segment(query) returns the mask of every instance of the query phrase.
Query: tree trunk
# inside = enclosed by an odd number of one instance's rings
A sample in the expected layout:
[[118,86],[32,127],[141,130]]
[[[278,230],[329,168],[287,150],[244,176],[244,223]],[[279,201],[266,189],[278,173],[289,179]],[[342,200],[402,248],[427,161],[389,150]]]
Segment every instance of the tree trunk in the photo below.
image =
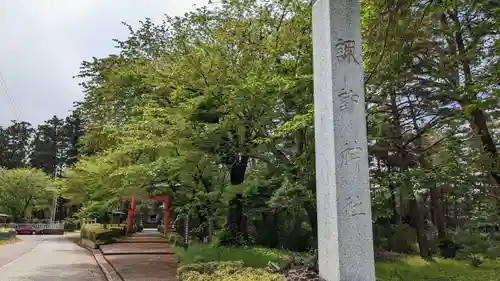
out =
[[426,233],[425,222],[423,218],[423,209],[415,197],[409,199],[410,208],[411,212],[412,220],[414,224],[416,231],[418,243],[419,244],[420,256],[424,258],[430,258],[431,256],[430,248]]
[[27,210],[29,206],[29,204],[30,204],[33,197],[31,194],[26,201],[23,207],[22,212],[20,215],[20,218],[24,219],[26,215]]
[[[483,150],[488,154],[491,165],[488,170],[489,176],[493,184],[493,194],[495,195],[497,203],[498,213],[500,213],[500,174],[498,171],[498,151],[487,124],[487,118],[485,113],[481,108],[476,108],[471,113],[470,127],[474,133],[480,137]],[[477,98],[474,88],[474,81],[471,66],[470,56],[468,56],[466,47],[462,32],[462,23],[457,12],[451,11],[449,15],[455,25],[455,42],[461,59],[460,61],[464,76],[464,80],[467,96],[460,102],[464,108],[477,99]]]
[[436,227],[438,232],[438,236],[440,240],[442,240],[446,238],[446,228],[445,223],[444,212],[442,204],[442,189],[441,187],[433,186],[430,191],[431,205],[431,210],[433,210],[433,215],[432,219],[433,223]]
[[479,109],[475,109],[477,110],[472,111],[470,125],[473,131],[476,135],[480,136],[481,141],[483,150],[487,153],[490,159],[491,166],[489,170],[489,175],[495,187],[494,192],[495,196],[500,198],[500,175],[497,168],[495,163],[498,161],[498,152],[494,141],[489,130],[487,123],[486,117],[483,111]]
[[[234,237],[243,236],[245,240],[248,238],[247,221],[244,217],[243,210],[243,198],[241,194],[237,194],[234,198],[229,201],[226,230]],[[249,158],[247,155],[242,155],[230,168],[230,179],[231,185],[239,185],[243,183],[248,162]]]
[[304,204],[304,207],[307,213],[309,221],[310,222],[313,234],[314,242],[312,243],[317,244],[318,231],[317,228],[317,209],[315,205],[313,203],[309,202]]

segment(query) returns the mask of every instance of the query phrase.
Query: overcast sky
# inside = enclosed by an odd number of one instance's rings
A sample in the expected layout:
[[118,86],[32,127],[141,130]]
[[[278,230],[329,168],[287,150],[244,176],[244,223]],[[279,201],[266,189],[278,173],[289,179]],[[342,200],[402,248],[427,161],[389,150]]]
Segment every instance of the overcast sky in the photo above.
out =
[[[77,74],[81,62],[95,57],[103,57],[115,52],[113,38],[127,38],[127,29],[121,24],[122,20],[136,27],[138,21],[148,17],[159,23],[166,14],[173,16],[180,15],[194,9],[194,5],[202,6],[209,0],[4,0],[0,0],[0,73],[7,85],[8,95],[0,81],[0,125],[8,124],[12,119],[21,119],[37,125],[55,115],[65,117],[71,108],[73,102],[82,98],[82,92],[73,76]],[[13,105],[9,101],[8,96],[12,97]]]

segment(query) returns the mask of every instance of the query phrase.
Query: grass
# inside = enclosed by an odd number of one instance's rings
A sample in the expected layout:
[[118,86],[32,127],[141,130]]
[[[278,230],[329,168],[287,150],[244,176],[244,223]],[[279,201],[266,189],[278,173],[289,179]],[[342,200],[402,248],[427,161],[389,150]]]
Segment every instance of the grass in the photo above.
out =
[[182,247],[174,247],[174,253],[177,257],[182,265],[190,264],[199,262],[222,261],[242,261],[246,267],[262,268],[267,266],[268,261],[279,262],[285,260],[288,255],[287,251],[282,251],[275,249],[252,247],[231,248],[223,247],[217,247],[212,245],[202,244],[191,244],[186,252]]
[[376,264],[377,277],[385,281],[427,280],[424,278],[437,277],[447,277],[450,279],[443,279],[443,281],[487,281],[499,280],[500,272],[500,261],[487,261],[481,266],[476,268],[469,265],[468,261],[462,261],[436,258],[431,261],[427,261],[417,256],[406,256],[396,262],[380,263]]
[[5,240],[0,240],[0,246],[8,244],[12,244],[20,241],[22,240],[16,237],[12,237],[14,238],[10,238]]
[[[467,261],[461,261],[436,258],[431,261],[427,261],[417,256],[405,256],[393,262],[382,262],[376,264],[376,273],[378,278],[384,281],[422,281],[426,280],[445,281],[487,281],[500,280],[500,261],[486,261],[484,264],[477,268],[470,266]],[[246,247],[240,248],[234,248],[216,247],[211,245],[197,244],[192,244],[187,251],[178,247],[174,248],[174,252],[182,265],[201,262],[220,261],[242,261],[246,267],[262,268],[267,266],[268,261],[280,263],[287,259],[288,252],[274,249]],[[429,279],[433,277],[443,277],[439,279]]]

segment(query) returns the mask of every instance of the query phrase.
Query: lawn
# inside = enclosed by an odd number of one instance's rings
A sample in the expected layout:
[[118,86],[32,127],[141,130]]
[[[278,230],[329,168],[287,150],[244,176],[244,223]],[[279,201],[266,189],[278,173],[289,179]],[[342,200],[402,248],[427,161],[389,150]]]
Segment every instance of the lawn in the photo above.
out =
[[0,246],[4,245],[9,244],[15,243],[21,241],[19,238],[16,237],[12,237],[14,238],[10,238],[5,240],[0,240]]
[[188,251],[186,251],[181,247],[174,247],[174,253],[178,258],[182,266],[183,265],[200,262],[223,261],[242,261],[246,267],[262,268],[267,266],[269,261],[278,262],[284,261],[287,257],[289,253],[288,252],[275,249],[252,247],[232,248],[220,247],[216,247],[212,245],[200,244],[194,244],[189,246]]
[[[417,256],[405,256],[393,262],[381,262],[376,264],[376,270],[377,278],[384,281],[421,281],[425,280],[454,281],[487,281],[500,280],[500,261],[486,261],[484,264],[477,268],[470,266],[467,261],[461,261],[436,258],[431,261],[427,261]],[[193,244],[186,252],[183,248],[174,248],[174,252],[182,265],[190,264],[200,262],[223,261],[242,261],[246,267],[262,268],[267,266],[268,261],[283,263],[287,256],[287,252],[281,250],[262,248],[245,247],[241,248],[233,248],[217,247],[210,245]]]
[[429,280],[433,277],[449,277],[441,280],[446,281],[487,281],[500,280],[500,261],[487,261],[479,267],[471,267],[467,261],[460,261],[448,259],[442,259],[438,258],[428,261],[416,256],[406,256],[396,262],[388,263],[376,263],[376,269],[377,277],[385,281]]

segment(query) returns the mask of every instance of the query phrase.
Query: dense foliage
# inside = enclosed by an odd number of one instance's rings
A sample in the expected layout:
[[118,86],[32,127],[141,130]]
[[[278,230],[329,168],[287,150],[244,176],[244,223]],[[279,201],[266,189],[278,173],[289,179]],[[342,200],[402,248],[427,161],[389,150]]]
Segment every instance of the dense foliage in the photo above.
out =
[[[13,121],[11,125],[0,129],[0,212],[9,215],[9,221],[19,222],[29,219],[43,219],[50,211],[53,199],[59,192],[53,179],[61,175],[61,171],[66,167],[75,163],[79,154],[77,148],[78,138],[83,132],[77,116],[73,114],[63,120],[55,116],[35,128],[29,122]],[[68,200],[56,197],[58,202],[57,207],[56,220],[62,220],[68,215],[64,207]]]
[[27,217],[31,214],[50,205],[54,195],[57,191],[53,181],[42,171],[34,169],[0,169],[0,213],[4,213],[9,215],[13,221],[18,222]]
[[[83,63],[80,75],[86,98],[78,106],[78,112],[85,124],[86,132],[82,139],[82,149],[89,155],[68,171],[65,183],[66,192],[90,211],[117,206],[117,196],[123,194],[167,194],[172,196],[175,214],[191,214],[194,231],[202,238],[214,230],[222,230],[221,243],[250,243],[301,250],[315,247],[316,222],[314,156],[311,24],[311,3],[307,1],[227,1],[175,18],[167,17],[163,24],[157,25],[146,19],[137,30],[129,26],[130,37],[123,41],[117,40],[119,54]],[[417,241],[420,255],[428,256],[437,251],[438,242],[452,239],[458,230],[497,221],[500,207],[500,182],[497,145],[498,133],[496,121],[499,89],[499,7],[492,0],[437,2],[407,1],[391,2],[368,0],[362,2],[362,17],[374,227],[377,248],[410,253]]]

